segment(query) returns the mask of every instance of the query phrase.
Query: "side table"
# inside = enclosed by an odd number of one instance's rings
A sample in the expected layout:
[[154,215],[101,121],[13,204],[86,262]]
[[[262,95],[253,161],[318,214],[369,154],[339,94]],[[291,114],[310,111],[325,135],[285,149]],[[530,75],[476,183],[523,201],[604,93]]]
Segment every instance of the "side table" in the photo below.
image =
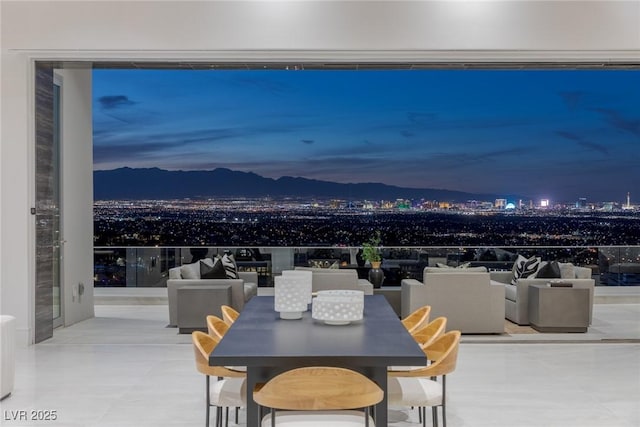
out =
[[195,286],[183,286],[178,289],[177,304],[177,320],[178,332],[181,334],[190,333],[196,330],[207,331],[206,315],[213,314],[222,317],[220,305],[231,305],[231,285],[215,285],[209,286],[197,285]]
[[548,285],[530,285],[528,298],[529,322],[532,328],[541,332],[586,332],[589,324],[589,289],[569,287],[552,287]]

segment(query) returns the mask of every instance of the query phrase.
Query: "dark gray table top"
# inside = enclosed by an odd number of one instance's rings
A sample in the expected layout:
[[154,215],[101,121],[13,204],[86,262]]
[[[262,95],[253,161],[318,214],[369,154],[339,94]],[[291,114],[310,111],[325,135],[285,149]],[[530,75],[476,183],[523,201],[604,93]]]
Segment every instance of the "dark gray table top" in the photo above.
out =
[[274,309],[274,297],[254,297],[246,304],[238,318],[212,353],[209,360],[210,365],[237,365],[271,367],[323,365],[332,366],[362,366],[375,367],[397,365],[416,365],[425,364],[426,360],[422,351],[401,323],[383,295],[365,296],[364,319],[347,325],[339,326],[327,325],[311,318],[310,311],[304,313],[301,320],[282,320]]

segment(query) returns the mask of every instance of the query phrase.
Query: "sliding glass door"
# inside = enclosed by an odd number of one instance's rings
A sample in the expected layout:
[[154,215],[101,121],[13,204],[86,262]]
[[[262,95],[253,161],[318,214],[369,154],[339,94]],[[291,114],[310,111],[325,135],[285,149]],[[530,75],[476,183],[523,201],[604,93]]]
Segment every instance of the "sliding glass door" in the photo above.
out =
[[63,324],[63,299],[61,281],[61,233],[60,184],[61,109],[62,103],[60,82],[54,82],[53,64],[45,63],[36,63],[35,77],[35,198],[32,212],[35,216],[35,250],[36,254],[35,277],[35,318],[34,337],[36,344],[53,336],[53,328]]
[[63,302],[62,293],[63,287],[61,286],[62,272],[61,267],[62,251],[60,207],[61,196],[60,191],[61,185],[60,181],[61,171],[60,153],[61,129],[61,90],[62,80],[54,73],[53,98],[53,144],[51,156],[51,169],[52,217],[51,229],[52,237],[52,288],[53,310],[53,328],[63,326]]

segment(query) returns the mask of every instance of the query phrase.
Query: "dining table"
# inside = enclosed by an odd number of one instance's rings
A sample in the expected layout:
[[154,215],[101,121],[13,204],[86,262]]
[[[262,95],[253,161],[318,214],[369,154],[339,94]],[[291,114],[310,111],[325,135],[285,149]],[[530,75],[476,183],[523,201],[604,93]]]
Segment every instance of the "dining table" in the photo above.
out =
[[253,399],[253,391],[256,384],[263,383],[281,373],[294,368],[309,366],[331,366],[347,368],[360,372],[376,382],[384,392],[384,399],[374,407],[374,415],[377,427],[387,427],[388,410],[387,393],[387,367],[392,366],[410,366],[425,365],[427,361],[424,353],[402,324],[383,295],[366,295],[364,299],[363,319],[343,325],[332,325],[312,318],[310,311],[304,312],[301,319],[284,321],[274,309],[274,296],[256,296],[249,301],[209,357],[209,365],[214,366],[246,366],[247,377],[246,392],[246,419],[248,427],[258,427],[260,423],[260,409]]

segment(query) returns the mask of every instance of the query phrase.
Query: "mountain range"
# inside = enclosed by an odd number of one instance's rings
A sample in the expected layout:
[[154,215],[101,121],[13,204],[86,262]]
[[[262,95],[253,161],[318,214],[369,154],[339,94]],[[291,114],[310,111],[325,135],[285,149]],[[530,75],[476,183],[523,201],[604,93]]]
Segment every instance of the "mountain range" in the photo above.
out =
[[277,179],[267,178],[251,172],[243,172],[222,168],[206,171],[170,171],[157,168],[134,168],[124,167],[119,169],[94,171],[94,200],[132,200],[202,198],[217,197],[283,197],[367,199],[371,200],[420,199],[459,202],[469,200],[493,201],[497,198],[523,197],[488,194],[478,194],[440,189],[418,188],[406,188],[378,183],[360,183],[348,184],[297,177],[284,176]]

